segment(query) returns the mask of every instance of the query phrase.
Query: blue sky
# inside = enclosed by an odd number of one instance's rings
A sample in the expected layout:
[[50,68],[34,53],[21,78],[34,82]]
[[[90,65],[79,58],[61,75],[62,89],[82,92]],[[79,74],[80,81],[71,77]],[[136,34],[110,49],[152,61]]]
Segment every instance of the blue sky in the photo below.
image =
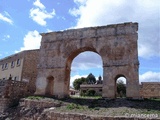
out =
[[[4,0],[0,0],[0,59],[23,50],[35,49],[39,48],[41,39],[40,33],[55,31],[64,30],[71,28],[78,28],[94,26],[98,26],[112,24],[128,22],[139,22],[139,28],[138,49],[140,65],[139,74],[140,81],[160,81],[160,4],[159,0],[133,0],[128,2],[128,0],[68,0],[22,0],[18,1]],[[78,77],[87,76],[91,72],[97,77],[103,74],[102,69],[102,64],[101,57],[95,53],[89,52],[85,52],[76,57],[73,61],[72,66],[71,81]]]

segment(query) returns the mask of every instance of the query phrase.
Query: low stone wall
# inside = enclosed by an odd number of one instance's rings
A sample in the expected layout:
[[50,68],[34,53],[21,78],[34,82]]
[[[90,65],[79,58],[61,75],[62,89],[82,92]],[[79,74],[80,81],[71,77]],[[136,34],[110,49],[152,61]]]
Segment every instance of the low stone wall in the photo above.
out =
[[0,112],[2,112],[9,107],[10,101],[9,99],[5,98],[0,98]]
[[78,113],[64,113],[54,112],[54,110],[45,110],[45,112],[42,112],[44,113],[37,115],[39,114],[32,115],[34,116],[26,117],[21,118],[24,120],[160,120],[159,118],[148,118],[140,117],[142,118],[138,117],[131,117],[115,116],[116,117],[110,116],[104,116],[90,115],[86,115]]
[[[73,113],[60,113],[52,111],[48,111],[44,112],[43,114],[40,114],[42,115],[36,118],[39,120],[45,120],[43,119],[50,120],[155,120],[155,118],[140,118],[136,117],[138,118],[132,117],[128,117],[114,116],[116,117],[111,116],[103,117],[105,116],[90,115],[79,114]],[[156,120],[160,120],[160,119],[157,118]]]
[[[53,103],[55,102],[49,103],[51,102],[45,103],[41,101],[35,100],[29,100],[25,99],[20,102],[20,106],[23,106],[24,108],[31,107],[29,108],[38,107],[38,108],[42,107],[47,109],[44,109],[42,113],[37,113],[30,116],[22,116],[21,119],[26,120],[160,120],[159,118],[156,118],[159,116],[147,117],[149,118],[140,117],[142,118],[138,117],[137,118],[133,116],[134,117],[120,116],[107,116],[93,115],[89,115],[78,113],[72,113],[62,112],[58,112],[54,110],[57,105],[57,104]],[[58,105],[60,105],[59,103]]]
[[29,108],[34,107],[39,108],[43,108],[56,107],[60,107],[61,105],[61,103],[57,102],[49,101],[51,102],[46,102],[42,100],[33,100],[25,99],[21,99],[19,104],[20,106],[24,106],[26,109],[26,107]]
[[0,112],[2,112],[9,107],[13,106],[18,104],[20,98],[24,97],[25,96],[26,96],[28,88],[28,83],[19,81],[9,80],[0,80]]
[[26,82],[11,80],[1,80],[0,83],[0,98],[6,98],[15,99],[23,97],[27,94],[28,87],[28,83]]
[[140,88],[140,94],[142,97],[143,98],[160,98],[160,82],[142,82]]

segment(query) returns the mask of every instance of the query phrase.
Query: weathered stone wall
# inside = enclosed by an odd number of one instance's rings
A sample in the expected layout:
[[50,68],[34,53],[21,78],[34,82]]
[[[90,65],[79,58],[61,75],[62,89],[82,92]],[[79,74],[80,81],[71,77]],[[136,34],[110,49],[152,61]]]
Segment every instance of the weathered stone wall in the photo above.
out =
[[21,97],[19,96],[23,97],[27,92],[28,88],[28,83],[20,81],[8,80],[1,80],[0,83],[0,97],[3,98],[7,98],[16,99]]
[[25,99],[21,99],[20,102],[20,106],[24,106],[26,108],[30,108],[34,107],[41,108],[57,107],[59,107],[61,104],[58,102],[51,101],[47,102],[43,101],[43,99],[41,100],[35,100]]
[[[62,113],[51,111],[46,111],[45,113],[39,116],[33,116],[32,118],[40,120],[45,120],[43,119],[52,120],[145,120],[149,118],[143,118],[141,117],[142,118],[138,117],[140,118],[136,117],[123,117],[119,116],[113,117],[114,116],[109,116],[103,117],[105,116],[90,115],[79,114],[77,113],[78,114],[74,113]],[[150,118],[148,119],[151,120],[155,120],[155,118]],[[160,119],[156,118],[156,120],[160,120]],[[31,118],[27,119],[29,120]]]
[[139,83],[138,72],[139,66],[137,46],[138,32],[137,34],[138,27],[138,23],[125,23],[123,24],[118,24],[98,27],[94,27],[62,31],[57,32],[45,33],[41,34],[42,38],[40,50],[40,59],[38,67],[38,74],[36,82],[36,94],[41,95],[46,95],[46,88],[48,85],[48,79],[47,81],[48,76],[52,76],[54,79],[54,86],[50,90],[51,95],[60,97],[64,97],[69,95],[69,86],[71,66],[72,61],[76,56],[82,52],[87,51],[91,51],[96,53],[100,55],[102,59],[103,63],[103,92],[102,97],[115,98],[116,96],[116,85],[115,80],[116,82],[117,77],[125,77],[127,82],[127,91],[126,96],[130,98],[139,98]]
[[39,50],[32,50],[28,51],[25,51],[26,53],[24,57],[24,60],[22,72],[22,81],[28,81],[29,83],[29,90],[30,94],[33,94],[35,92],[36,88],[35,81],[36,83],[37,71],[37,66],[39,58]]
[[8,108],[10,104],[10,100],[7,98],[0,98],[0,112],[2,112]]
[[[35,110],[34,113],[35,114],[31,113],[32,115],[27,115],[19,116],[19,119],[30,120],[147,120],[160,120],[158,114],[153,114],[153,116],[149,117],[138,117],[138,114],[137,117],[133,116],[110,116],[94,115],[89,115],[80,113],[76,113],[72,112],[73,113],[61,112],[55,111],[54,108],[55,110],[58,104],[53,102],[51,103],[44,103],[43,101],[33,100],[29,100],[25,99],[20,102],[20,106],[26,108],[33,108],[33,106],[39,108],[47,108],[42,111],[43,112],[38,113],[38,110],[36,114]],[[150,114],[149,114],[147,115],[152,115]]]
[[[0,79],[6,78],[4,79],[9,79],[10,75],[11,75],[12,78],[10,79],[17,81],[25,81],[29,82],[29,90],[30,94],[33,94],[35,92],[36,86],[35,88],[35,83],[37,75],[37,67],[39,56],[39,49],[35,49],[37,50],[31,50],[23,51],[19,53],[12,55],[0,60]],[[3,67],[2,66],[6,64],[7,62],[7,68],[3,69],[2,69]],[[17,63],[18,59],[20,61],[18,65]],[[15,77],[19,78],[15,80]],[[13,62],[13,67],[12,65]]]
[[142,82],[140,87],[141,89],[140,90],[140,94],[142,97],[143,98],[160,98],[160,82]]
[[1,111],[2,111],[10,106],[17,104],[18,104],[19,99],[25,96],[26,94],[27,96],[28,87],[28,83],[19,81],[9,80],[1,80],[0,83],[0,105]]

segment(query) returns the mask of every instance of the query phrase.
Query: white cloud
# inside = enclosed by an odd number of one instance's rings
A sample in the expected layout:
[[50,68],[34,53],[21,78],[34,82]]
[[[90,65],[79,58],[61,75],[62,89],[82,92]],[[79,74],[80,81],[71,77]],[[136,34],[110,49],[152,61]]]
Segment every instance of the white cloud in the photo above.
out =
[[41,0],[37,0],[32,4],[42,9],[45,9],[45,6],[39,1]]
[[90,0],[74,0],[74,1],[78,6],[78,8],[74,8],[69,10],[69,13],[77,17],[77,24],[75,27],[81,28],[82,27],[96,26],[110,24],[114,24],[128,22],[138,22],[139,24],[139,41],[138,39],[139,47],[139,56],[143,57],[143,58],[155,56],[160,56],[160,52],[156,52],[160,50],[160,44],[159,40],[160,26],[159,20],[160,14],[159,8],[160,8],[159,0],[153,0],[155,1],[147,0],[140,0],[142,1],[136,0],[128,2],[127,0],[111,0],[113,1],[107,0],[96,1]]
[[[2,14],[0,13],[0,20],[4,21],[10,24],[13,24],[13,21],[10,18],[7,18],[11,16],[6,11],[4,12],[5,13],[5,15]],[[7,16],[9,16],[7,17]]]
[[80,10],[75,8],[71,9],[69,9],[69,13],[72,15],[76,17],[79,15],[80,15]]
[[116,82],[119,82],[117,81],[122,80],[124,83],[125,85],[126,83],[127,82],[125,77],[119,77]]
[[9,17],[11,17],[9,13],[6,11],[4,11],[5,15]]
[[78,4],[85,5],[87,1],[88,0],[74,0],[74,2]]
[[[24,46],[20,48],[20,52],[21,51],[25,50],[38,49],[40,48],[41,37],[38,31],[34,30],[35,31],[29,31],[25,36],[23,40],[24,40]],[[19,52],[19,51],[15,51],[15,52]]]
[[6,38],[10,38],[10,35],[7,35]]
[[46,19],[50,19],[54,17],[55,15],[55,10],[53,9],[51,13],[50,11],[50,13],[45,10],[45,6],[39,1],[41,0],[37,0],[32,4],[36,7],[31,9],[30,10],[30,18],[34,20],[32,21],[34,21],[38,24],[42,26],[44,26],[48,23],[46,23]]
[[96,53],[92,52],[84,52],[80,54],[76,57],[74,59],[72,63],[72,68],[70,68],[74,71],[79,70],[86,70],[94,68],[102,68],[102,60],[100,56]]
[[139,75],[139,80],[140,84],[142,82],[160,82],[160,72],[155,72],[149,71],[141,75]]
[[4,38],[1,40],[5,41],[10,38],[10,35],[4,35]]
[[73,83],[75,79],[83,77],[87,77],[89,75],[75,75],[76,76],[72,76],[70,79],[70,86],[74,87],[73,86]]
[[49,29],[47,29],[47,32],[53,32],[53,30]]

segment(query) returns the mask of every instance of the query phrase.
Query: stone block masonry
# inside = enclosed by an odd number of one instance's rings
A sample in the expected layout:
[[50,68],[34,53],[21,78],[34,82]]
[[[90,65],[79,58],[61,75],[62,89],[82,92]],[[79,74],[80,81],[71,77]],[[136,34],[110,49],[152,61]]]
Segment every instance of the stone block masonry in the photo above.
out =
[[[56,110],[57,105],[58,104],[52,101],[52,103],[48,103],[48,102],[40,104],[38,104],[42,102],[38,100],[29,100],[25,99],[20,102],[20,106],[22,107],[22,106],[27,109],[32,108],[33,110],[33,104],[35,109],[35,107],[40,108],[38,109],[45,108],[42,112],[38,113],[38,111],[33,113],[29,113],[32,115],[26,116],[28,115],[19,116],[19,119],[26,120],[156,120],[160,120],[158,115],[154,114],[148,114],[148,116],[146,117],[143,116],[143,114],[131,114],[131,115],[127,113],[126,116],[111,116],[93,115],[89,115],[80,113],[76,113],[72,112],[73,113],[63,112],[59,112],[54,110],[54,107]],[[48,108],[49,107],[51,108]]]
[[25,108],[30,108],[34,107],[39,108],[43,108],[56,107],[60,107],[61,106],[60,102],[56,102],[52,101],[48,102],[44,102],[46,101],[42,99],[43,100],[33,100],[25,99],[21,99],[20,102],[20,106],[25,106]]
[[126,96],[129,98],[140,98],[139,89],[139,80],[138,76],[139,66],[137,45],[138,33],[137,34],[138,28],[138,23],[134,23],[130,22],[130,23],[117,24],[104,26],[75,29],[68,30],[55,32],[46,33],[42,33],[42,38],[39,56],[38,71],[36,82],[36,95],[42,95],[55,96],[59,98],[63,98],[69,96],[69,87],[71,66],[73,59],[79,54],[86,51],[91,51],[96,53],[100,55],[102,59],[103,67],[103,77],[102,96],[106,98],[116,98],[116,81],[118,77],[125,77],[127,84]]
[[11,101],[7,98],[0,98],[0,112],[2,112],[8,108],[10,104]]
[[142,82],[140,88],[141,86],[140,92],[140,96],[141,94],[142,98],[160,98],[160,82]]
[[27,95],[28,87],[28,83],[19,81],[9,80],[0,80],[0,112],[1,112],[10,107],[11,106],[18,104],[20,98],[25,97]]

